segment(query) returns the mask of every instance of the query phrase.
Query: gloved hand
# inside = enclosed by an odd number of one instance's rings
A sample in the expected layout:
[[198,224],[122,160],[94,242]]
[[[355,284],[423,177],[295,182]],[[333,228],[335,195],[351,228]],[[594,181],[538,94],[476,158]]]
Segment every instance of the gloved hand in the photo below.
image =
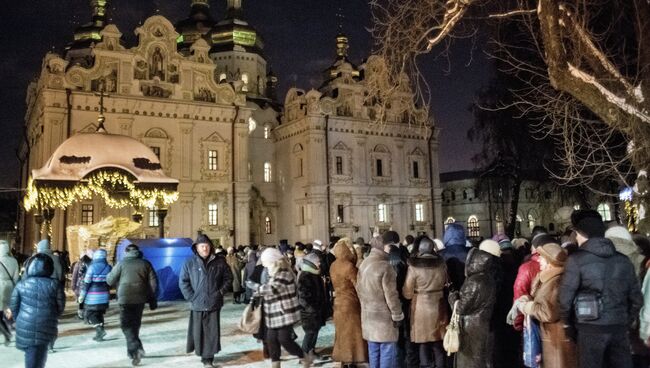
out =
[[507,315],[506,319],[506,323],[514,326],[514,323],[516,318],[519,313],[517,306],[517,303],[515,302]]
[[401,321],[393,321],[393,326],[398,329],[402,326],[403,322],[403,320],[399,320]]
[[246,282],[246,287],[254,291],[257,291],[259,288],[260,284],[249,280],[247,281]]
[[529,296],[525,295],[523,295],[515,301],[514,305],[516,305],[516,307],[522,314],[524,311],[524,307],[530,300]]
[[567,337],[568,338],[575,343],[577,342],[577,334],[578,334],[577,330],[574,326],[570,325],[564,325],[563,327],[565,334]]
[[460,296],[458,291],[453,291],[455,292],[450,293],[448,297],[448,300],[451,307],[453,308],[454,303],[458,300],[459,300]]

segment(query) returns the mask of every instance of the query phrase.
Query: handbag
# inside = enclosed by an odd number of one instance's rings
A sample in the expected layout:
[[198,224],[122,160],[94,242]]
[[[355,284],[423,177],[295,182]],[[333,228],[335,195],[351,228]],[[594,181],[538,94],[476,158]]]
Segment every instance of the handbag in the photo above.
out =
[[259,331],[262,317],[262,307],[260,303],[254,303],[252,300],[245,308],[242,314],[239,324],[239,328],[242,332],[251,334],[255,334]]
[[600,315],[600,310],[602,306],[601,298],[599,293],[589,292],[580,292],[576,297],[574,303],[574,308],[575,316],[578,322],[590,321],[597,320]]
[[445,334],[443,340],[443,346],[449,357],[453,353],[458,352],[460,344],[459,338],[460,330],[460,319],[457,313],[457,307],[458,301],[455,301],[451,318],[449,325],[447,326]]
[[540,367],[541,356],[542,352],[542,346],[539,322],[533,319],[530,315],[526,315],[524,323],[523,337],[524,341],[523,346],[523,359],[525,367],[536,368]]

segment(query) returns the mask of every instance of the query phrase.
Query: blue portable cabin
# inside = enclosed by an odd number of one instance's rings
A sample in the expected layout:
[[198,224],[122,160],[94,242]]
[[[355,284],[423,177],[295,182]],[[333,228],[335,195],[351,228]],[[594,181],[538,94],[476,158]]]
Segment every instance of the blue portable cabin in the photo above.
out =
[[157,299],[161,301],[166,301],[184,299],[178,285],[179,278],[182,267],[186,260],[193,255],[192,246],[193,240],[189,238],[157,238],[155,239],[124,239],[117,244],[116,251],[116,261],[121,261],[124,256],[125,248],[130,244],[136,244],[140,249],[143,254],[143,257],[151,263],[158,277],[158,288]]

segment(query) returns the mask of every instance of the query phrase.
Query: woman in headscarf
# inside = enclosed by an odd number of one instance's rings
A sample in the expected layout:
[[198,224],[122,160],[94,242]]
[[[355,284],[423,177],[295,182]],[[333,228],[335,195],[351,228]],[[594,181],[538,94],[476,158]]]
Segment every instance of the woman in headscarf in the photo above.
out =
[[334,361],[341,362],[344,367],[351,367],[368,361],[367,342],[362,338],[361,317],[361,308],[355,287],[357,282],[357,274],[358,270],[356,266],[357,261],[355,253],[351,251],[352,245],[348,238],[342,238],[335,245],[333,250],[336,260],[331,264],[330,275],[335,294],[333,319],[335,330],[335,337],[332,357]]

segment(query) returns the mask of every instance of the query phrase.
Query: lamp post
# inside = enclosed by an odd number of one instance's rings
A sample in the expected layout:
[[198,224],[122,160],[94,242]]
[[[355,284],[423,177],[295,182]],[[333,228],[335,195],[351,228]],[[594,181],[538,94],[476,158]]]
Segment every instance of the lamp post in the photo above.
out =
[[159,227],[159,238],[163,238],[165,237],[164,232],[164,221],[167,214],[168,210],[164,208],[161,208],[156,211],[158,217]]

